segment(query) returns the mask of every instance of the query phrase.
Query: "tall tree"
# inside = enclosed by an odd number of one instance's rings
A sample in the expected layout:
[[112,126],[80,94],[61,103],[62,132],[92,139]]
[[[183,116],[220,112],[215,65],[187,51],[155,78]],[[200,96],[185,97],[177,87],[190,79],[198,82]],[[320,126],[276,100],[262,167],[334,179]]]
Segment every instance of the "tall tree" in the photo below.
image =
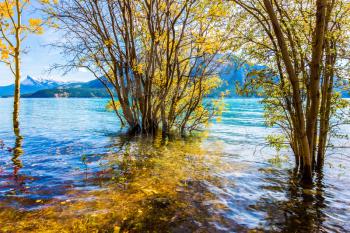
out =
[[[30,3],[28,0],[2,0],[0,3],[0,51],[1,53],[0,62],[5,63],[10,69],[13,75],[15,84],[14,95],[13,125],[14,131],[17,137],[20,135],[19,130],[19,120],[20,98],[21,65],[22,45],[23,41],[27,38],[29,34],[39,34],[43,33],[42,23],[43,23],[41,19],[34,18],[30,18],[27,20],[23,20],[24,15],[28,10]],[[44,0],[40,3],[49,3],[49,1]]]
[[181,134],[196,129],[206,123],[215,112],[215,106],[202,100],[221,82],[217,76],[219,54],[227,52],[227,39],[230,35],[228,31],[230,25],[227,13],[231,4],[220,1],[188,0],[177,1],[173,0],[123,0],[113,1],[109,0],[93,1],[64,0],[47,13],[56,20],[60,30],[64,31],[67,41],[58,45],[71,59],[62,67],[68,70],[83,67],[92,72],[105,86],[111,97],[110,107],[114,109],[121,121],[128,125],[132,132],[154,133],[161,127],[164,135],[169,134],[173,131],[177,131]]
[[334,90],[335,79],[341,80],[345,77],[336,72],[337,67],[344,63],[345,57],[337,57],[337,50],[344,45],[346,36],[341,33],[349,18],[349,10],[347,1],[337,0],[291,1],[271,0],[246,1],[234,0],[241,8],[236,12],[243,21],[249,21],[248,26],[238,29],[238,37],[245,42],[242,47],[250,58],[265,66],[252,72],[244,87],[253,86],[254,90],[265,96],[267,123],[271,125],[279,125],[293,150],[297,167],[300,168],[304,181],[311,182],[313,169],[322,166],[324,162],[324,154],[329,135],[330,126],[330,118],[336,114],[338,107],[344,108],[346,104]]

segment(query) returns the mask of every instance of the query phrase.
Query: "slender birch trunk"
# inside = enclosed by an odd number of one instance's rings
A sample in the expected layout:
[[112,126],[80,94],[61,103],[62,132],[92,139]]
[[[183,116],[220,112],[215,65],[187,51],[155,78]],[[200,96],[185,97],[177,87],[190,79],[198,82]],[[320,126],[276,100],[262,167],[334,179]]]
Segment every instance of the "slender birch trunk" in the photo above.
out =
[[15,30],[16,44],[14,57],[15,63],[15,80],[14,101],[13,121],[13,125],[14,131],[16,137],[20,137],[19,122],[20,101],[20,81],[21,77],[20,68],[20,59],[21,39],[20,37],[21,33],[21,19],[20,8],[20,4],[19,0],[16,1],[17,20],[17,24]]

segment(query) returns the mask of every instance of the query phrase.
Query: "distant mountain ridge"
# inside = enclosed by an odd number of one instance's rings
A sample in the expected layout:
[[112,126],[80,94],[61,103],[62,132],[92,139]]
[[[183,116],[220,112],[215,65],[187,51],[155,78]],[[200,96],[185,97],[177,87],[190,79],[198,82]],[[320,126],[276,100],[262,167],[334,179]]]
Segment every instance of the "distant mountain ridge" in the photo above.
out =
[[[56,88],[57,87],[63,85],[63,82],[61,82],[50,80],[37,80],[31,77],[32,76],[27,76],[27,78],[22,81],[21,84],[21,94],[30,94],[40,90]],[[14,84],[10,84],[12,85],[4,86],[0,86],[0,96],[3,97],[8,97],[13,96],[14,91],[15,87]]]
[[[51,80],[37,80],[27,75],[27,78],[21,82],[21,96],[24,98],[104,98],[109,97],[109,95],[101,81],[97,79],[87,82],[74,82],[70,83],[58,82]],[[234,85],[236,81],[242,82],[244,74],[242,70],[238,69],[233,65],[229,65],[220,71],[219,75],[223,81],[223,85],[212,92],[209,97],[219,96],[221,92],[226,92],[226,90],[231,90],[230,95],[231,97],[235,96]],[[13,96],[14,90],[14,84],[8,86],[0,87],[0,97],[9,97]]]
[[97,79],[87,82],[83,82],[65,83],[54,88],[40,90],[33,93],[23,95],[22,97],[27,98],[104,98],[109,97],[109,95],[101,81]]
[[75,88],[64,88],[60,87],[58,88],[41,90],[31,94],[22,95],[22,98],[106,98],[110,97],[108,93],[105,89],[101,88],[79,88],[81,87]]
[[[110,97],[104,86],[99,79],[97,79],[87,82],[70,82],[72,83],[59,82],[51,80],[37,80],[29,76],[21,82],[21,96],[25,98],[108,98]],[[233,63],[225,66],[220,70],[219,75],[222,80],[222,85],[211,93],[208,97],[217,97],[223,92],[229,91],[230,92],[226,97],[237,97],[235,89],[235,83],[244,83],[246,72],[243,68],[238,66]],[[9,97],[13,96],[14,90],[14,84],[0,87],[0,97]],[[338,90],[342,92],[343,97],[348,98],[350,97],[349,92]]]
[[[82,97],[87,98],[100,97],[108,97],[108,94],[100,80],[96,79],[88,82],[72,82],[68,83],[42,79],[42,80],[35,79],[28,75],[21,83],[21,96],[25,98],[47,98],[70,97]],[[14,84],[4,86],[0,86],[0,97],[12,97],[14,92]]]

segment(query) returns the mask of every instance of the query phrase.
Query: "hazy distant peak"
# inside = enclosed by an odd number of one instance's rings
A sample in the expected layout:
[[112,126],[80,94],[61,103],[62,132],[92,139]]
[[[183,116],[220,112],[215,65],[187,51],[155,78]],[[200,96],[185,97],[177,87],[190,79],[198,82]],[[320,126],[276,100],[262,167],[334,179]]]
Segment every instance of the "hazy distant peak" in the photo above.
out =
[[21,82],[22,85],[33,86],[38,85],[40,82],[36,80],[29,76],[26,76],[28,77]]
[[[63,84],[63,82],[53,81],[55,80],[40,79],[36,79],[28,75],[26,78],[21,81],[21,93],[24,94],[34,93],[34,92],[45,89],[50,89],[55,88]],[[14,90],[14,84],[10,84],[12,85],[4,86],[0,86],[0,96],[13,96]]]

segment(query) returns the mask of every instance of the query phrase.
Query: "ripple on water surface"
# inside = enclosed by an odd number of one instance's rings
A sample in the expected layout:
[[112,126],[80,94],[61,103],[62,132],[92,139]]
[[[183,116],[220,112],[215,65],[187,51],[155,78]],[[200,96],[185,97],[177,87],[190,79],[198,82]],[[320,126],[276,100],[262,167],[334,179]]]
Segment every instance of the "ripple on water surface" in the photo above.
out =
[[282,155],[280,160],[272,160],[274,152],[264,146],[264,138],[277,130],[264,128],[262,107],[256,99],[226,99],[227,107],[220,122],[214,121],[207,136],[183,140],[163,142],[159,139],[139,138],[130,139],[119,132],[120,125],[114,115],[104,110],[108,100],[100,99],[23,99],[21,115],[22,153],[16,157],[11,149],[15,143],[11,127],[11,99],[0,99],[0,137],[5,143],[4,149],[0,151],[0,230],[44,232],[50,229],[84,232],[93,230],[142,232],[146,230],[162,232],[245,232],[251,230],[291,232],[299,231],[304,232],[350,232],[350,178],[347,170],[350,162],[344,149],[329,156],[323,177],[317,177],[314,188],[304,189],[297,185],[297,179],[294,174],[292,160]]

